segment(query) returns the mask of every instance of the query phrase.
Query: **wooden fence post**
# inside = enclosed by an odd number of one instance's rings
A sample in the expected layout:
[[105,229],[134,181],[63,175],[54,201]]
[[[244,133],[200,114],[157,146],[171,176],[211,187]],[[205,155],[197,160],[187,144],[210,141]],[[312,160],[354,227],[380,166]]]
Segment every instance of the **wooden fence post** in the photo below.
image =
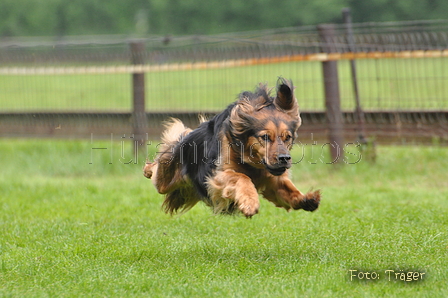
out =
[[[145,72],[136,72],[132,74],[133,102],[132,120],[133,122],[134,146],[134,152],[137,157],[138,149],[145,145],[146,141],[146,133],[147,123],[145,107]],[[131,58],[131,63],[134,65],[143,65],[145,62],[144,56],[145,52],[145,45],[143,41],[130,42]]]
[[[365,117],[360,100],[358,84],[357,77],[356,65],[355,60],[351,59],[350,64],[352,80],[352,84],[356,107],[355,111],[355,115],[357,123],[357,127],[358,135],[357,141],[360,146],[360,152],[368,161],[375,162],[376,158],[376,148],[374,140],[367,138],[365,127]],[[352,24],[351,13],[350,8],[343,8],[342,11],[343,20],[346,27],[347,42],[349,49],[349,51],[353,53],[357,51],[354,39]]]
[[[333,163],[338,163],[343,161],[343,148],[344,144],[343,131],[343,119],[340,104],[340,98],[337,61],[323,61],[322,64],[325,96],[326,114],[329,134],[330,152]],[[334,24],[322,24],[317,26],[321,44],[321,51],[327,53],[338,52],[334,42],[335,36]]]
[[[358,85],[357,76],[356,65],[355,60],[351,59],[350,62],[351,75],[352,79],[352,84],[356,107],[355,114],[358,125],[358,141],[362,144],[366,144],[365,124],[365,120],[364,113],[361,107]],[[347,42],[349,49],[349,51],[353,53],[357,51],[356,50],[353,34],[350,8],[343,8],[342,12],[344,24],[346,25]]]

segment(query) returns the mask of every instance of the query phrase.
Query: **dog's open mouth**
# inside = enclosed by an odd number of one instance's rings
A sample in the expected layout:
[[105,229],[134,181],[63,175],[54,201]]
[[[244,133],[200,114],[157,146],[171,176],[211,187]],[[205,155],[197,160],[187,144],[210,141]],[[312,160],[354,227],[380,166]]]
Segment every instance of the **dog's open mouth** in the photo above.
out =
[[279,176],[283,174],[290,166],[286,165],[282,166],[283,165],[278,166],[274,166],[268,165],[263,159],[263,164],[264,164],[266,168],[269,172],[270,173],[275,176]]
[[268,170],[272,175],[277,176],[281,175],[285,172],[287,168],[286,167],[274,168],[267,167]]

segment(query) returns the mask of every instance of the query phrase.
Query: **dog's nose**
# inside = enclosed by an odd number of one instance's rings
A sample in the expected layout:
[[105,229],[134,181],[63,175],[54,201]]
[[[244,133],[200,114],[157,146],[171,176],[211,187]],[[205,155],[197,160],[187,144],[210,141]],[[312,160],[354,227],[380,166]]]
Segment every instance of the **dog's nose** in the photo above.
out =
[[278,157],[278,162],[281,164],[286,164],[291,160],[291,156],[288,154],[279,154]]

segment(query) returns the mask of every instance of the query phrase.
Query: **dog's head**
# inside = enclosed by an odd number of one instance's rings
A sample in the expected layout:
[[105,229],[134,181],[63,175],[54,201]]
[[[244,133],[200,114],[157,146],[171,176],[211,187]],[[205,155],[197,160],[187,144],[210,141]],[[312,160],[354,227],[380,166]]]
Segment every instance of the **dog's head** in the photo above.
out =
[[277,92],[275,97],[270,97],[270,92],[266,85],[260,85],[255,93],[247,92],[240,93],[240,98],[237,102],[236,106],[232,109],[229,121],[230,123],[230,133],[235,144],[235,140],[242,144],[240,149],[242,162],[250,165],[256,168],[264,168],[272,174],[277,176],[283,174],[287,169],[291,167],[291,157],[290,152],[294,140],[297,136],[297,131],[301,124],[301,120],[297,101],[294,95],[294,88],[291,81],[280,78],[277,84]]

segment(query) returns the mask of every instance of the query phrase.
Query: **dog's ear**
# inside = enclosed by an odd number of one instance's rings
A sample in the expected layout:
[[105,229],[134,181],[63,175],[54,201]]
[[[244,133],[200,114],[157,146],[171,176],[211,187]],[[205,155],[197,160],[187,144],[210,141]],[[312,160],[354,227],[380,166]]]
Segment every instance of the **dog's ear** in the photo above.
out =
[[230,122],[232,133],[235,135],[242,135],[252,127],[254,120],[253,114],[255,110],[251,104],[248,98],[244,97],[238,101],[236,106],[232,110],[230,116]]
[[294,88],[291,81],[289,81],[283,78],[279,78],[277,84],[277,96],[274,100],[275,105],[283,110],[287,111],[293,109],[295,105],[296,101],[295,97],[294,96]]
[[283,78],[279,78],[277,84],[277,95],[274,101],[275,106],[281,110],[294,117],[299,117],[299,110],[297,101],[294,95],[294,87],[291,81]]

